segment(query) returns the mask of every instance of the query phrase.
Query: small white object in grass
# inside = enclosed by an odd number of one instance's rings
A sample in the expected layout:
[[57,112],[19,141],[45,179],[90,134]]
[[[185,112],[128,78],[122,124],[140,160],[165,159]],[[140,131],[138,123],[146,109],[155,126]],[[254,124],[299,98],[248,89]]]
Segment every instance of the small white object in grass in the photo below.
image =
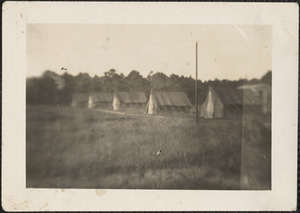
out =
[[158,150],[156,154],[156,155],[160,155],[161,154],[161,150]]

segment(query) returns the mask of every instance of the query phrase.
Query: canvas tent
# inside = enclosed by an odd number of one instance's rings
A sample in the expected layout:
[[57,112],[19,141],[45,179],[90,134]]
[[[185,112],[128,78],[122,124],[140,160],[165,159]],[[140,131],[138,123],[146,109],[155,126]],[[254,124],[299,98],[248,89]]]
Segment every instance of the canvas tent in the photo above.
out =
[[144,93],[142,92],[115,92],[113,95],[113,101],[112,106],[113,104],[113,110],[120,110],[120,107],[123,106],[134,106],[138,107],[146,105],[147,99]]
[[101,107],[108,106],[112,103],[113,99],[113,95],[112,93],[98,92],[96,93],[92,93],[89,97],[89,99],[88,108]]
[[192,105],[190,101],[185,92],[151,92],[150,97],[147,103],[146,108],[146,113],[151,114],[156,114],[160,111],[174,111],[178,110],[183,111],[189,111]]
[[244,104],[248,106],[248,108],[255,108],[259,111],[265,114],[270,113],[271,111],[271,86],[266,84],[255,84],[251,85],[244,85],[237,88],[242,91],[243,91],[243,98]]
[[89,99],[89,95],[86,93],[74,93],[72,97],[72,99],[71,106],[74,107],[87,107],[88,105]]
[[243,94],[241,90],[234,89],[230,88],[222,88],[214,89],[210,87],[208,89],[207,96],[205,100],[201,105],[200,110],[200,117],[209,118],[221,118],[230,114],[234,114],[236,113],[238,114],[242,112],[243,104]]

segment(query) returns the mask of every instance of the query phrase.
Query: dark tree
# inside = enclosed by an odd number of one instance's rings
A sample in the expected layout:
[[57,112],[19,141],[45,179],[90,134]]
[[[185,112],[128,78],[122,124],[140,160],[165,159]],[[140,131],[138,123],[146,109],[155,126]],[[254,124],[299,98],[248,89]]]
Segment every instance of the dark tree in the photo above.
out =
[[115,69],[111,69],[107,72],[105,72],[105,74],[100,80],[101,87],[101,91],[108,92],[122,91],[126,91],[128,88],[128,86],[124,75],[122,74],[119,75]]
[[180,91],[182,90],[181,79],[178,75],[172,74],[171,74],[169,78],[168,76],[167,82],[167,86],[169,91]]
[[30,104],[44,104],[48,105],[61,104],[61,101],[59,97],[61,96],[61,91],[57,89],[57,86],[52,78],[42,76],[44,77],[38,78],[27,79],[26,92],[26,102]]
[[150,88],[155,91],[158,91],[167,90],[167,81],[168,77],[163,73],[158,72],[158,73],[153,74],[150,79]]
[[62,75],[63,80],[64,78],[65,85],[62,91],[62,95],[61,100],[62,98],[62,103],[66,104],[70,104],[72,99],[72,96],[74,92],[75,88],[74,81],[75,83],[74,77],[66,72]]
[[80,73],[75,77],[74,81],[75,79],[74,86],[74,90],[77,92],[90,92],[92,89],[92,78],[88,75],[90,74],[84,73]]
[[272,85],[272,71],[268,71],[261,79],[261,82],[269,85]]
[[102,84],[101,77],[100,77],[96,75],[95,75],[93,79],[92,80],[92,91],[94,92],[98,92],[102,91]]
[[142,91],[146,92],[147,91],[149,86],[148,83],[147,79],[143,78],[143,76],[137,71],[134,70],[130,72],[126,78],[126,80],[128,87],[128,91],[137,92]]

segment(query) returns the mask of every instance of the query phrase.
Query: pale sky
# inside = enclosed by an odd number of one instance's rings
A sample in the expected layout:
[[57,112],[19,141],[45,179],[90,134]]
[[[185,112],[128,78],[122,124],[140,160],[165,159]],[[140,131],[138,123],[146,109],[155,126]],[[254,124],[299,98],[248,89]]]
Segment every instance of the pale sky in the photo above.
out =
[[67,68],[69,74],[76,75],[81,72],[89,73],[92,78],[94,75],[103,76],[105,72],[113,68],[119,73],[126,75],[133,70],[138,70],[145,78],[151,70],[155,72],[162,72],[168,75],[173,74],[195,77],[195,63],[196,59],[195,43],[198,42],[198,79],[203,80],[225,79],[234,80],[241,78],[261,78],[267,71],[272,69],[272,27],[265,25],[141,25],[127,25],[71,24],[27,24],[27,77],[39,76],[46,70],[50,70],[60,74],[64,73],[61,67]]

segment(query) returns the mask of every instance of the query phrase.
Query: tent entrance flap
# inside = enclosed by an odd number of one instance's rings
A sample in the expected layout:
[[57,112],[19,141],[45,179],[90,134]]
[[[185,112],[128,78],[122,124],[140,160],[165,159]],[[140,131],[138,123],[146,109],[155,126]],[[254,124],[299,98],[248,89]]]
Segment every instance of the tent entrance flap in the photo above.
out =
[[113,101],[113,105],[112,103],[113,107],[113,110],[116,111],[120,110],[120,101],[116,94],[114,94]]
[[211,92],[210,90],[208,96],[207,108],[207,112],[205,117],[208,118],[213,118],[214,112],[214,105]]

